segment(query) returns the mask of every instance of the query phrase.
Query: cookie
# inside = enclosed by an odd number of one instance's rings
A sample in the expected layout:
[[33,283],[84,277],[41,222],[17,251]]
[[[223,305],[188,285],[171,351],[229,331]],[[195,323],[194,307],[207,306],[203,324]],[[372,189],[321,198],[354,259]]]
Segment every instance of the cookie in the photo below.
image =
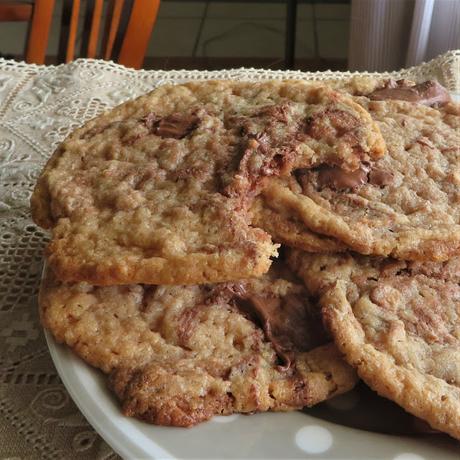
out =
[[368,111],[379,126],[387,147],[387,154],[375,161],[364,161],[358,170],[350,173],[338,167],[326,165],[307,170],[297,169],[289,178],[273,181],[263,192],[264,205],[257,215],[257,224],[271,233],[276,241],[313,252],[336,252],[346,246],[360,253],[393,257],[405,260],[443,261],[460,253],[460,106],[449,102],[434,108],[423,104],[438,104],[441,98],[429,83],[410,88],[413,99],[417,87],[425,99],[420,103],[388,99],[394,89],[399,96],[404,88],[384,88],[376,90],[366,97],[354,98]]
[[124,413],[159,425],[190,426],[209,419],[214,415],[225,415],[237,412],[286,411],[309,406],[351,389],[357,380],[354,370],[344,362],[322,326],[319,305],[310,300],[301,282],[285,269],[277,265],[261,278],[241,282],[194,286],[157,286],[135,285],[97,287],[84,283],[65,283],[58,281],[49,270],[41,287],[39,299],[42,323],[59,341],[66,344],[85,361],[109,374],[110,386],[122,403]]
[[262,228],[271,235],[274,241],[290,247],[303,249],[304,251],[318,253],[333,253],[345,251],[347,247],[345,244],[333,238],[306,230],[304,225],[299,220],[289,207],[285,207],[280,200],[270,200],[267,192],[267,198],[262,194],[257,197],[254,201],[251,208],[252,221],[253,225]]
[[460,257],[455,258],[443,263],[421,263],[346,254],[338,255],[314,255],[293,251],[289,258],[291,265],[307,283],[311,291],[320,295],[324,320],[338,348],[364,381],[379,394],[396,402],[407,411],[425,420],[434,428],[460,439]]
[[174,86],[163,86],[144,96],[126,103],[91,121],[68,137],[50,159],[39,179],[31,201],[33,218],[43,228],[52,228],[53,238],[47,250],[50,266],[61,281],[84,281],[99,285],[142,283],[151,284],[190,284],[225,281],[261,275],[267,271],[277,247],[265,231],[251,226],[249,208],[253,199],[273,177],[288,175],[293,168],[310,168],[323,163],[338,165],[351,172],[363,162],[382,155],[384,147],[380,132],[366,111],[348,97],[323,86],[298,81],[284,82],[278,81],[254,83],[227,81],[206,81]]

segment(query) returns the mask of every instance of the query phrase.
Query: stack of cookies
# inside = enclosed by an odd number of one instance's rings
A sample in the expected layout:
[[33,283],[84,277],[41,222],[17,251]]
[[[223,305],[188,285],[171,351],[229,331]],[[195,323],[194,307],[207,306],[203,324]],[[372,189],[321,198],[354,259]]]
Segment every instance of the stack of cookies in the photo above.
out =
[[293,410],[311,406],[353,388],[359,378],[380,394],[393,400],[434,427],[460,438],[460,111],[440,84],[356,79],[328,86],[300,81],[242,82],[208,81],[161,87],[89,122],[66,139],[50,159],[38,181],[32,200],[32,215],[38,224],[53,231],[46,253],[47,267],[39,295],[42,324],[86,361],[109,375],[109,385],[122,403],[124,413],[160,425],[190,426],[219,414]]

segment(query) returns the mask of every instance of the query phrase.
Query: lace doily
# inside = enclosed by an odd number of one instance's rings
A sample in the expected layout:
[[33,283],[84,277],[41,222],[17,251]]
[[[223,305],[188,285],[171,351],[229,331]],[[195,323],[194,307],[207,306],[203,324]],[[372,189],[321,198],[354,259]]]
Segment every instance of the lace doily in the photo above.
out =
[[[285,78],[316,80],[345,79],[355,74],[347,72],[324,72],[320,73],[247,69],[216,71],[134,71],[110,62],[91,60],[78,60],[70,64],[53,67],[30,65],[0,59],[0,319],[2,326],[0,330],[0,458],[21,458],[78,459],[82,458],[105,459],[117,457],[87,423],[69,397],[58,376],[51,361],[39,322],[36,297],[40,278],[43,250],[48,235],[31,221],[29,213],[29,198],[40,170],[57,145],[77,126],[107,109],[165,83],[179,83],[189,80],[222,78],[226,79],[255,80]],[[373,76],[407,78],[417,81],[436,78],[452,92],[460,93],[460,50],[450,52],[420,66],[384,74],[363,74]]]

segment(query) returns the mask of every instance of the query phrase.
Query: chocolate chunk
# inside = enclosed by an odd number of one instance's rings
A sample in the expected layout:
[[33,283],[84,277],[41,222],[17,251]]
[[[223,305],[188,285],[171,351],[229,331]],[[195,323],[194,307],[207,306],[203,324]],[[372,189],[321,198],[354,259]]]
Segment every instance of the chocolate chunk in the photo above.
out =
[[393,182],[394,176],[392,172],[381,169],[376,168],[372,168],[368,176],[369,183],[373,185],[380,186],[385,186],[389,185]]
[[179,315],[178,322],[177,335],[180,346],[184,347],[188,347],[188,342],[194,331],[196,327],[196,323],[198,322],[198,318],[200,314],[205,308],[205,304],[198,304],[193,307],[186,309]]
[[196,115],[187,115],[179,113],[173,113],[156,123],[153,129],[153,133],[164,138],[168,138],[181,139],[185,137],[197,127],[199,119]]
[[335,109],[327,109],[326,112],[327,117],[332,125],[336,130],[339,137],[356,128],[359,126],[359,122],[357,118],[349,112],[341,110]]
[[285,296],[281,299],[278,297],[255,295],[247,292],[243,284],[237,282],[233,287],[229,287],[227,292],[232,292],[235,302],[239,309],[248,315],[254,322],[259,323],[264,332],[266,338],[270,341],[282,364],[279,369],[285,371],[289,369],[294,359],[293,353],[306,351],[325,343],[329,340],[325,331],[322,326],[319,308],[315,308],[310,311],[307,306],[308,301],[305,297],[293,294]]
[[355,190],[368,182],[368,177],[369,167],[363,164],[360,168],[352,172],[345,171],[338,167],[323,166],[318,169],[318,185],[321,187],[328,187],[337,190],[350,189]]
[[415,85],[410,86],[406,80],[401,80],[397,81],[391,80],[382,88],[376,90],[368,95],[369,98],[375,100],[384,100],[388,99],[403,100],[410,102],[423,104],[429,106],[439,105],[450,101],[451,99],[447,90],[436,81],[428,81]]
[[255,195],[266,177],[285,175],[290,170],[295,158],[295,143],[279,146],[273,145],[273,140],[265,133],[261,132],[254,135],[248,135],[246,138],[243,154],[240,160],[235,180],[224,188],[223,193],[228,196],[235,197],[246,195],[247,197],[251,197]]
[[276,322],[281,319],[276,313],[277,309],[279,312],[280,299],[274,298],[265,298],[260,296],[248,295],[243,298],[247,303],[261,324],[263,330],[267,339],[272,343],[272,345],[283,364],[281,369],[285,370],[289,369],[293,360],[293,345],[288,335],[278,335],[276,334],[277,326]]

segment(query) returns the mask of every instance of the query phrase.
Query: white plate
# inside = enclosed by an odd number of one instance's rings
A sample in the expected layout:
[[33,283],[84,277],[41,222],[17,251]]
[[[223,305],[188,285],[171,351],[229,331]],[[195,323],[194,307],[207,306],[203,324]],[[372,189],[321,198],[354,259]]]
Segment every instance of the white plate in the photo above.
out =
[[[102,373],[86,364],[67,348],[56,343],[47,331],[46,337],[52,358],[60,376],[71,396],[89,422],[114,450],[127,459],[200,458],[232,458],[237,459],[284,458],[362,459],[433,460],[458,460],[460,456],[460,444],[447,436],[441,435],[414,436],[410,437],[379,434],[338,425],[303,412],[257,414],[250,416],[236,415],[216,418],[190,429],[153,426],[121,415],[118,403],[106,387],[106,379]],[[340,412],[349,411],[351,416],[356,416],[359,393],[353,392],[326,403],[328,407]],[[383,416],[377,410],[374,415],[376,420]]]

